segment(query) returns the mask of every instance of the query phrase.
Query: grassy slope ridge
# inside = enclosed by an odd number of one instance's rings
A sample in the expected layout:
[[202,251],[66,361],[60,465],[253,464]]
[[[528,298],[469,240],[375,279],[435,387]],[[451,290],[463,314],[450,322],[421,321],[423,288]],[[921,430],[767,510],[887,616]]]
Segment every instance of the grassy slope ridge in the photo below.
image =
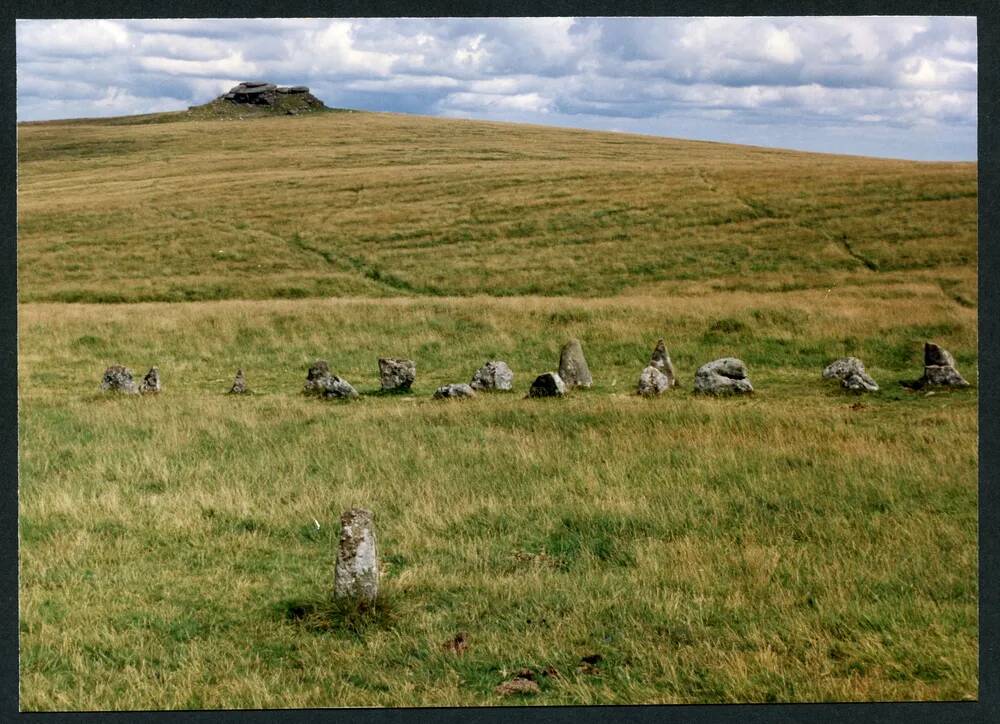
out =
[[[618,135],[357,113],[268,120],[117,126],[80,123],[20,127],[19,349],[21,706],[29,710],[501,704],[492,689],[518,669],[555,667],[560,677],[542,677],[538,704],[975,698],[977,691],[977,389],[914,395],[895,383],[920,374],[922,340],[935,339],[951,350],[969,381],[977,382],[975,165],[880,161]],[[345,622],[329,604],[338,515],[351,504],[375,509],[384,564],[384,607],[372,618]],[[557,401],[523,399],[533,375],[555,367],[561,342],[581,337],[596,385]],[[730,353],[746,360],[757,392],[752,399],[712,400],[691,394],[692,373],[704,361]],[[488,358],[505,358],[515,370],[515,393],[454,403],[429,399],[436,385],[465,380]],[[112,362],[161,369],[165,391],[153,399],[106,398],[96,391],[101,369]],[[653,401],[629,394],[658,336],[665,336],[682,385]],[[320,356],[363,393],[357,404],[326,403],[299,395],[306,366]],[[859,355],[884,390],[859,400],[818,379],[823,364],[844,353]],[[419,367],[414,395],[378,396],[376,357],[412,356]],[[225,396],[236,366],[245,367],[253,396]],[[441,645],[463,630],[470,649],[458,656]],[[172,303],[65,304],[70,301],[204,300]],[[602,654],[596,671],[578,671],[580,656]],[[321,294],[345,298],[275,299]]]
[[976,165],[934,164],[843,157],[605,133],[367,113],[325,113],[307,117],[261,119],[239,124],[210,121],[129,126],[50,124],[19,127],[19,263],[21,301],[169,301],[345,295],[555,295],[600,296],[665,284],[682,289],[710,281],[715,288],[823,287],[868,279],[876,270],[890,277],[923,275],[974,300],[970,271],[976,260]]

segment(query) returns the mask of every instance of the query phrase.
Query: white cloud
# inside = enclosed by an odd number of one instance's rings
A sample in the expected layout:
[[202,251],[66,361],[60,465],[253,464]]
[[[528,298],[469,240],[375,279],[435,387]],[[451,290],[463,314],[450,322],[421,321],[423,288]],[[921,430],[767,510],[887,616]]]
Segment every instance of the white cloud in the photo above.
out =
[[626,129],[641,123],[653,128],[714,128],[738,138],[745,132],[757,133],[755,142],[781,145],[790,136],[788,128],[814,129],[815,144],[837,136],[843,145],[852,142],[845,128],[863,129],[869,139],[875,126],[894,129],[891,137],[906,156],[906,129],[931,129],[964,142],[967,156],[975,153],[977,70],[976,19],[940,17],[800,17],[714,18],[285,19],[17,21],[18,114],[20,119],[169,110],[207,101],[240,80],[258,79],[310,85],[330,105],[410,112],[587,124]]

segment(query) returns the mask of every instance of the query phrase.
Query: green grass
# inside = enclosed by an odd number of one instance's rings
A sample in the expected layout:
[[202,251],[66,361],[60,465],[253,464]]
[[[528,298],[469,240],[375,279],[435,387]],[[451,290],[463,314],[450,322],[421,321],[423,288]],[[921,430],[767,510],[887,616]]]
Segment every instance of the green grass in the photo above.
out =
[[[978,696],[976,165],[884,161],[622,135],[362,113],[324,114],[238,123],[179,115],[19,125],[19,524],[20,703],[23,710],[501,705],[494,688],[524,667],[537,671],[541,693],[512,703],[573,704],[970,699]],[[339,609],[331,599],[339,515],[355,504],[374,509],[383,568],[380,603],[363,614]],[[525,399],[534,376],[557,367],[560,346],[580,337],[596,384],[560,400]],[[744,359],[756,392],[747,399],[708,399],[691,392],[696,367],[722,355]],[[897,384],[920,376],[925,339],[949,348],[972,388],[924,395]],[[437,385],[467,381],[487,359],[504,359],[515,371],[515,390],[456,402],[430,399]],[[158,397],[107,397],[97,389],[104,367],[124,363],[139,375],[158,364],[164,389]],[[658,337],[665,337],[681,386],[655,400],[631,394]],[[860,356],[882,391],[858,399],[819,377],[823,366],[842,355]],[[361,399],[347,403],[306,398],[300,392],[308,367],[318,357],[359,390]],[[416,359],[418,377],[410,395],[379,394],[379,356]],[[226,395],[237,367],[244,368],[252,395]],[[461,655],[444,646],[462,631],[469,645]]]

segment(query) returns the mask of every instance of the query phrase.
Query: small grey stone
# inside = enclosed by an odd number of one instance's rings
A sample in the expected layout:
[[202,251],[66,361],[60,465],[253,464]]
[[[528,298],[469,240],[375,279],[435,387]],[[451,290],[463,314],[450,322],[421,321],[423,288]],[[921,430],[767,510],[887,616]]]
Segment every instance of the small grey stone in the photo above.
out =
[[579,340],[574,338],[569,340],[561,350],[559,368],[559,375],[567,387],[581,387],[588,388],[592,386],[593,380],[583,353],[582,346]]
[[354,399],[358,398],[359,394],[353,386],[345,380],[335,375],[331,375],[322,379],[321,384],[323,389],[322,395],[327,398]]
[[161,392],[161,386],[159,376],[158,367],[153,366],[147,373],[139,387],[140,394],[155,394]]
[[552,372],[548,372],[540,375],[534,380],[529,390],[528,397],[542,397],[563,396],[566,391],[566,386],[559,374]]
[[323,380],[331,376],[330,368],[327,361],[321,359],[314,362],[312,366],[308,369],[306,382],[304,388],[305,394],[322,394],[326,386]]
[[645,396],[649,396],[658,395],[670,388],[671,384],[671,379],[657,367],[650,365],[643,369],[638,381],[637,394]]
[[351,508],[341,515],[341,532],[339,538],[334,578],[334,598],[338,600],[365,605],[369,605],[375,602],[379,588],[379,563],[372,511],[360,508]]
[[704,365],[697,370],[695,377],[695,392],[717,395],[748,394],[753,392],[753,388],[747,376],[746,366],[741,360],[734,358],[720,358]]
[[135,383],[132,370],[121,365],[111,365],[104,371],[102,379],[101,388],[104,391],[111,391],[120,392],[128,394],[139,394],[139,386]]
[[229,392],[231,394],[245,394],[248,390],[244,373],[242,369],[238,369],[232,386]]
[[386,391],[402,390],[401,391],[409,390],[414,382],[416,369],[415,363],[409,359],[379,358],[378,362],[382,389]]
[[449,384],[438,388],[433,395],[434,399],[457,398],[470,398],[476,396],[476,392],[470,385],[461,383]]
[[509,366],[504,361],[494,360],[485,363],[474,375],[470,383],[471,387],[476,390],[511,390],[514,376]]
[[836,360],[827,366],[823,371],[822,376],[826,379],[836,379],[841,381],[841,386],[845,389],[856,392],[877,392],[879,388],[875,380],[868,375],[861,360],[855,357],[844,357]]

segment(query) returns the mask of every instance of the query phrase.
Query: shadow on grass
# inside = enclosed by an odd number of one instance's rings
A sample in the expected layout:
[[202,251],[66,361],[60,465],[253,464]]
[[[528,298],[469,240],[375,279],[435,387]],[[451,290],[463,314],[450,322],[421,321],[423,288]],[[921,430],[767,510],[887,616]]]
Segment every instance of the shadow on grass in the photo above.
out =
[[378,389],[362,391],[359,391],[360,396],[365,397],[402,397],[413,396],[416,394],[412,389],[408,388],[409,389],[398,389],[388,390]]
[[398,620],[398,611],[393,598],[382,593],[373,604],[351,601],[335,601],[332,595],[287,599],[275,603],[272,607],[273,613],[278,617],[314,633],[331,633],[363,638],[366,633],[393,628]]

